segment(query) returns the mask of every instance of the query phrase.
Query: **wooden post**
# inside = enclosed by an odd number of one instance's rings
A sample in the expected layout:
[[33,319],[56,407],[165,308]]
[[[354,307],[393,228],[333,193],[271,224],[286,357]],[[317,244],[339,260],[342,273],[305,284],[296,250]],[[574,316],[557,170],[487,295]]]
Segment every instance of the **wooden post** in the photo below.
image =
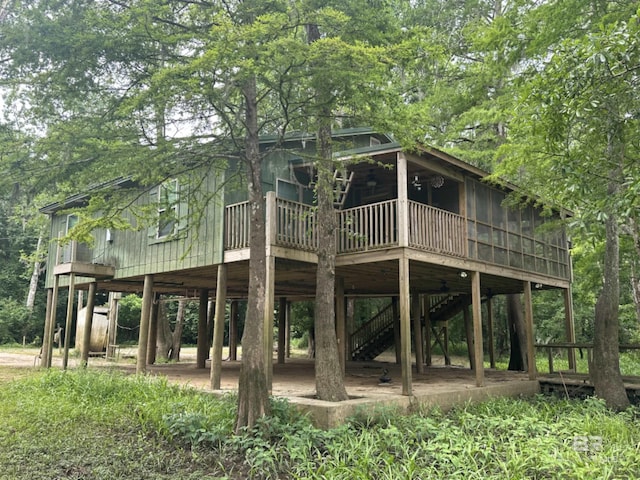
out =
[[120,298],[120,292],[110,292],[108,302],[108,342],[106,355],[107,359],[115,359],[117,354],[116,350],[117,338],[118,303]]
[[536,363],[533,332],[533,313],[532,300],[531,283],[527,281],[524,282],[524,300],[525,322],[527,341],[527,359],[529,379],[531,380],[535,380],[537,375],[536,372]]
[[480,387],[484,385],[484,366],[482,322],[481,284],[479,271],[473,271],[471,275],[473,323],[474,357],[476,386]]
[[451,364],[451,358],[449,354],[449,333],[448,326],[449,322],[448,320],[443,323],[443,353],[445,357],[445,365],[450,366]]
[[212,390],[218,390],[221,388],[221,379],[222,357],[225,323],[225,319],[227,284],[227,264],[219,264],[218,267],[216,293],[215,309],[214,328],[212,345],[211,366],[210,377]]
[[[159,324],[160,306],[159,302],[160,298],[160,294],[156,294],[152,303],[149,324],[149,330],[147,348],[147,365],[152,365],[156,363],[157,347],[157,340]],[[166,308],[163,308],[162,314],[166,314]]]
[[[50,368],[52,364],[53,346],[53,341],[56,318],[56,314],[59,290],[59,275],[54,275],[54,282],[51,301],[51,309],[48,329],[46,325],[44,333],[42,358],[41,365],[46,368]],[[58,265],[60,260],[61,252],[61,247],[58,242],[56,249],[54,265]],[[62,237],[62,232],[59,232],[58,237]],[[44,349],[46,344],[46,352]]]
[[197,348],[196,369],[204,369],[206,365],[207,353],[209,348],[208,343],[207,318],[209,289],[201,289],[199,292],[198,328],[197,339]]
[[279,301],[278,318],[278,349],[277,364],[284,364],[286,355],[286,316],[287,302],[286,297],[280,297]]
[[94,281],[90,283],[88,292],[85,318],[81,354],[81,364],[83,367],[87,367],[89,358],[92,324],[94,312],[95,299],[97,287],[97,283]]
[[230,313],[229,336],[229,358],[232,362],[237,360],[238,333],[238,329],[239,303],[237,300],[232,300],[230,306]]
[[272,246],[276,243],[277,231],[277,225],[276,196],[274,191],[266,192],[265,230],[266,234],[266,272],[265,281],[263,331],[264,359],[265,363],[266,383],[269,394],[272,390],[273,372],[273,346],[275,294],[275,258],[272,254]]
[[403,254],[399,261],[399,295],[400,327],[401,352],[402,390],[402,394],[408,396],[412,395],[411,349],[411,332],[410,309],[410,291],[409,260]]
[[291,302],[287,301],[286,305],[285,318],[285,325],[286,323],[285,330],[286,334],[285,341],[286,347],[285,351],[286,355],[286,359],[291,357]]
[[53,321],[52,309],[53,297],[53,289],[49,288],[47,291],[47,299],[45,315],[45,323],[44,327],[42,343],[42,347],[40,353],[40,366],[46,367],[48,362],[49,346],[52,340],[51,336],[49,332],[52,330],[51,325]]
[[338,354],[343,376],[345,375],[346,369],[346,350],[347,339],[346,328],[346,310],[344,290],[344,279],[338,276],[335,280],[336,296],[335,307],[336,323],[336,327]]
[[270,394],[272,390],[273,370],[273,343],[274,321],[274,295],[275,257],[271,256],[267,256],[266,261],[265,301],[265,306],[263,324],[263,341],[265,358],[266,384]]
[[473,331],[473,326],[469,310],[469,307],[465,307],[463,311],[463,315],[465,330],[467,344],[468,354],[470,365],[471,370],[475,370],[475,358],[474,354]]
[[66,370],[68,366],[68,360],[70,343],[71,333],[71,329],[73,317],[73,307],[75,292],[75,274],[71,273],[69,276],[68,299],[66,318],[65,327],[64,346],[63,359],[63,369]]
[[[564,300],[565,323],[566,341],[570,343],[575,343],[575,328],[573,311],[572,292],[572,287],[563,290]],[[575,349],[570,347],[568,350],[568,365],[569,369],[575,372],[577,368]]]
[[77,295],[76,316],[77,319],[80,313],[80,312],[84,306],[84,294],[83,290],[78,290]]
[[148,345],[149,329],[153,298],[153,276],[147,273],[144,277],[143,295],[141,311],[141,317],[139,333],[138,348],[136,366],[136,373],[141,374],[146,372],[147,349]]
[[409,243],[408,194],[407,179],[407,162],[404,153],[400,152],[397,155],[397,186],[398,210],[397,214],[398,236],[399,247],[407,247]]
[[425,351],[426,365],[431,367],[432,363],[432,346],[431,331],[430,308],[430,299],[429,295],[423,295],[422,301],[425,323]]
[[490,368],[494,369],[496,368],[495,357],[495,347],[494,332],[493,328],[494,324],[493,301],[493,298],[490,294],[487,298],[486,307],[487,305],[487,325],[488,341],[490,364]]
[[401,346],[400,335],[401,337],[400,328],[400,315],[398,303],[399,301],[398,297],[392,297],[392,306],[394,333],[394,348],[396,359],[396,364],[401,364]]
[[421,320],[420,299],[418,292],[414,291],[411,297],[413,319],[414,335],[414,344],[417,374],[421,374],[424,373],[424,360],[423,353],[422,330]]
[[352,348],[351,337],[355,329],[354,310],[355,312],[355,300],[352,296],[347,299],[346,312],[347,340],[346,347],[346,357],[348,360],[352,360]]

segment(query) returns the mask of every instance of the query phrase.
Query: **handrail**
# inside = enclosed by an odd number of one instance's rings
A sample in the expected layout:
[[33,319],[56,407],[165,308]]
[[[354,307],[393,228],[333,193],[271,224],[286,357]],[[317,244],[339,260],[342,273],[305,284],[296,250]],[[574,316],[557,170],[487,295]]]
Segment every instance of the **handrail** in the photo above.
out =
[[387,307],[381,310],[372,318],[352,333],[350,338],[351,348],[351,355],[358,352],[362,348],[367,345],[370,340],[386,330],[394,321],[393,308],[393,303],[390,303]]
[[249,247],[250,223],[249,201],[229,205],[225,207],[225,216],[224,220],[225,226],[225,239],[224,246],[225,250],[231,250]]
[[464,217],[451,212],[413,201],[409,201],[409,243],[413,247],[463,257],[467,257],[467,246],[466,223]]
[[308,205],[301,203],[278,198],[276,200],[276,244],[283,246],[288,247],[312,251],[317,249],[317,230],[315,210],[313,206]]
[[[337,250],[338,254],[359,252],[399,246],[398,199],[393,199],[338,211]],[[462,257],[466,257],[467,247],[466,226],[463,216],[416,202],[409,201],[409,243],[411,247]],[[303,203],[277,198],[275,204],[275,243],[281,246],[309,251],[314,251],[317,247],[317,225],[314,207]],[[249,247],[250,216],[248,201],[225,206],[225,243],[224,248],[229,250]]]
[[[544,348],[548,349],[547,356],[548,354],[549,373],[554,373],[553,356],[553,348],[561,349],[565,349],[569,352],[575,349],[585,349],[588,351],[588,355],[591,355],[591,350],[594,348],[592,343],[561,342],[560,342],[555,343],[535,343],[534,348]],[[640,350],[640,344],[619,344],[619,350]]]
[[394,246],[398,244],[397,199],[385,201],[338,211],[338,238],[337,245],[338,253],[346,253]]

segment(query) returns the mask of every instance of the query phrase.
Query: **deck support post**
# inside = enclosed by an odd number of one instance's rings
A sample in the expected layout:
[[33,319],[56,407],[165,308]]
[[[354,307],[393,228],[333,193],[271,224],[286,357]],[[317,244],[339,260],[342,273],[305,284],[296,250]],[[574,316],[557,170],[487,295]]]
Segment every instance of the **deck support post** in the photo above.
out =
[[[566,341],[570,343],[575,343],[575,328],[573,312],[572,290],[571,286],[563,290],[564,302],[565,323]],[[576,362],[576,354],[574,348],[568,348],[568,365],[569,369],[575,372],[577,367]]]
[[120,292],[110,292],[108,300],[108,342],[106,356],[107,359],[116,359],[117,353],[116,349],[117,341],[117,333],[118,303],[121,297]]
[[410,309],[410,300],[409,261],[407,257],[403,254],[399,260],[399,295],[400,329],[401,359],[402,385],[402,394],[408,396],[412,395],[411,349],[411,332]]
[[208,343],[207,318],[209,289],[200,289],[199,294],[198,324],[197,335],[197,343],[196,366],[197,369],[204,369],[206,365],[206,361],[209,348]]
[[409,221],[408,214],[409,210],[408,199],[407,161],[404,153],[400,152],[397,155],[397,195],[398,201],[397,205],[398,210],[397,215],[398,241],[398,247],[408,247],[409,243],[409,230],[408,225]]
[[432,366],[432,346],[431,331],[430,308],[429,309],[430,301],[430,296],[426,294],[422,298],[422,306],[425,322],[425,357],[427,366]]
[[392,300],[392,307],[394,334],[394,348],[396,360],[396,364],[401,364],[401,344],[400,335],[401,337],[400,328],[400,315],[398,303],[400,298],[394,296],[391,300]]
[[238,328],[239,304],[237,300],[232,300],[230,306],[229,336],[229,360],[233,361],[237,360],[238,332]]
[[473,325],[469,309],[469,306],[465,306],[463,313],[464,324],[468,355],[470,365],[470,369],[475,371],[475,356],[473,336],[474,334]]
[[525,323],[527,342],[527,360],[529,379],[531,380],[535,380],[537,375],[536,370],[536,362],[533,331],[533,314],[532,299],[531,282],[527,281],[524,281],[524,301]]
[[[157,294],[154,293],[149,322],[149,332],[147,344],[147,365],[151,365],[155,364],[157,355],[157,343],[159,323],[160,305],[159,301],[161,297]],[[166,308],[162,312],[166,314]]]
[[[41,352],[40,365],[46,368],[50,367],[51,363],[52,341],[53,325],[55,317],[53,305],[54,288],[47,289],[47,299],[43,337],[43,342]],[[56,282],[57,284],[58,275],[54,276]]]
[[274,307],[275,273],[275,257],[271,255],[267,255],[266,260],[265,296],[264,301],[263,337],[264,355],[267,391],[272,392],[273,372],[273,353]]
[[416,370],[418,374],[424,373],[423,339],[421,321],[420,300],[420,296],[416,290],[411,296],[411,311],[413,319],[414,341],[414,346],[416,362]]
[[488,343],[490,364],[490,368],[495,369],[496,365],[495,360],[495,343],[493,326],[494,326],[493,298],[491,295],[490,295],[488,295],[486,304],[487,308],[487,325]]
[[216,292],[214,327],[212,345],[211,363],[210,378],[212,391],[221,389],[221,379],[222,357],[225,323],[225,318],[227,286],[227,264],[218,264]]
[[89,284],[89,288],[87,296],[87,302],[82,342],[81,357],[81,365],[85,368],[88,364],[89,355],[90,351],[91,334],[94,311],[95,301],[97,286],[97,282],[94,281]]
[[473,322],[474,359],[475,367],[476,386],[480,387],[484,385],[484,365],[482,325],[482,311],[480,282],[480,273],[474,270],[471,274],[471,279]]
[[277,363],[280,364],[284,364],[286,356],[286,344],[287,312],[287,301],[286,297],[280,297],[279,301],[278,318],[278,340]]
[[343,376],[345,375],[346,369],[346,345],[347,341],[346,326],[345,298],[344,289],[344,279],[341,277],[336,277],[335,281],[336,297],[335,305],[336,325],[336,331],[338,354]]
[[150,319],[152,312],[152,306],[154,297],[153,288],[154,281],[153,279],[153,275],[147,274],[144,277],[143,294],[141,312],[141,317],[139,333],[138,348],[136,366],[136,374],[146,373],[147,354],[149,331]]
[[66,370],[68,366],[68,361],[70,344],[71,332],[70,332],[72,323],[73,315],[73,307],[75,292],[75,274],[71,273],[69,276],[68,299],[65,327],[63,359],[63,369]]
[[355,307],[355,299],[352,297],[348,297],[346,301],[346,323],[347,333],[346,354],[346,358],[350,361],[352,358],[352,348],[351,337],[355,329],[354,315]]

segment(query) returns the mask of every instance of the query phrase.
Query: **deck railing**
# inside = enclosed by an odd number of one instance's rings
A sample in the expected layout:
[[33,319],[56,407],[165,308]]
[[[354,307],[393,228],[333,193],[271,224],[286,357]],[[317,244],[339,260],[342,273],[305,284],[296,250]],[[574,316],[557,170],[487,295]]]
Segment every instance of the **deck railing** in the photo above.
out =
[[338,212],[338,239],[337,246],[339,253],[345,253],[362,251],[398,245],[397,216],[397,199],[381,202],[348,209]]
[[317,238],[316,217],[313,207],[301,203],[280,199],[276,199],[276,244],[287,247],[312,251],[317,248]]
[[412,247],[463,257],[467,255],[467,241],[465,221],[462,216],[413,201],[409,201],[409,245]]
[[[344,210],[337,212],[338,218],[337,245],[338,253],[351,253],[391,247],[399,245],[398,201],[394,199]],[[459,215],[415,202],[409,202],[409,243],[411,247],[452,255],[465,257],[467,239],[464,218]],[[267,208],[266,212],[274,212],[275,216],[270,224],[274,225],[275,230],[273,237],[276,245],[302,250],[313,251],[317,248],[317,226],[314,208],[309,205],[268,196],[275,199],[275,208]],[[249,247],[250,214],[248,201],[226,206],[225,221],[225,249],[230,250]]]
[[250,230],[249,232],[250,221],[249,202],[240,202],[226,207],[225,212],[225,241],[224,246],[225,250],[231,250],[249,247]]
[[87,244],[73,240],[61,247],[58,256],[58,260],[55,264],[78,262],[92,263],[93,251]]

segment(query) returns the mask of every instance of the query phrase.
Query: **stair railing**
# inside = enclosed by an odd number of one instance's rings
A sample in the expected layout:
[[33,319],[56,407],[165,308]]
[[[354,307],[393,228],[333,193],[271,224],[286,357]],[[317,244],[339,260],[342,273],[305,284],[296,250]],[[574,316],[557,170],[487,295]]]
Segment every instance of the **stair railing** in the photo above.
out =
[[393,323],[394,319],[392,303],[390,303],[387,307],[380,311],[370,320],[353,332],[350,338],[351,346],[351,355],[358,353],[364,348],[371,343],[371,341],[381,333],[388,329]]

